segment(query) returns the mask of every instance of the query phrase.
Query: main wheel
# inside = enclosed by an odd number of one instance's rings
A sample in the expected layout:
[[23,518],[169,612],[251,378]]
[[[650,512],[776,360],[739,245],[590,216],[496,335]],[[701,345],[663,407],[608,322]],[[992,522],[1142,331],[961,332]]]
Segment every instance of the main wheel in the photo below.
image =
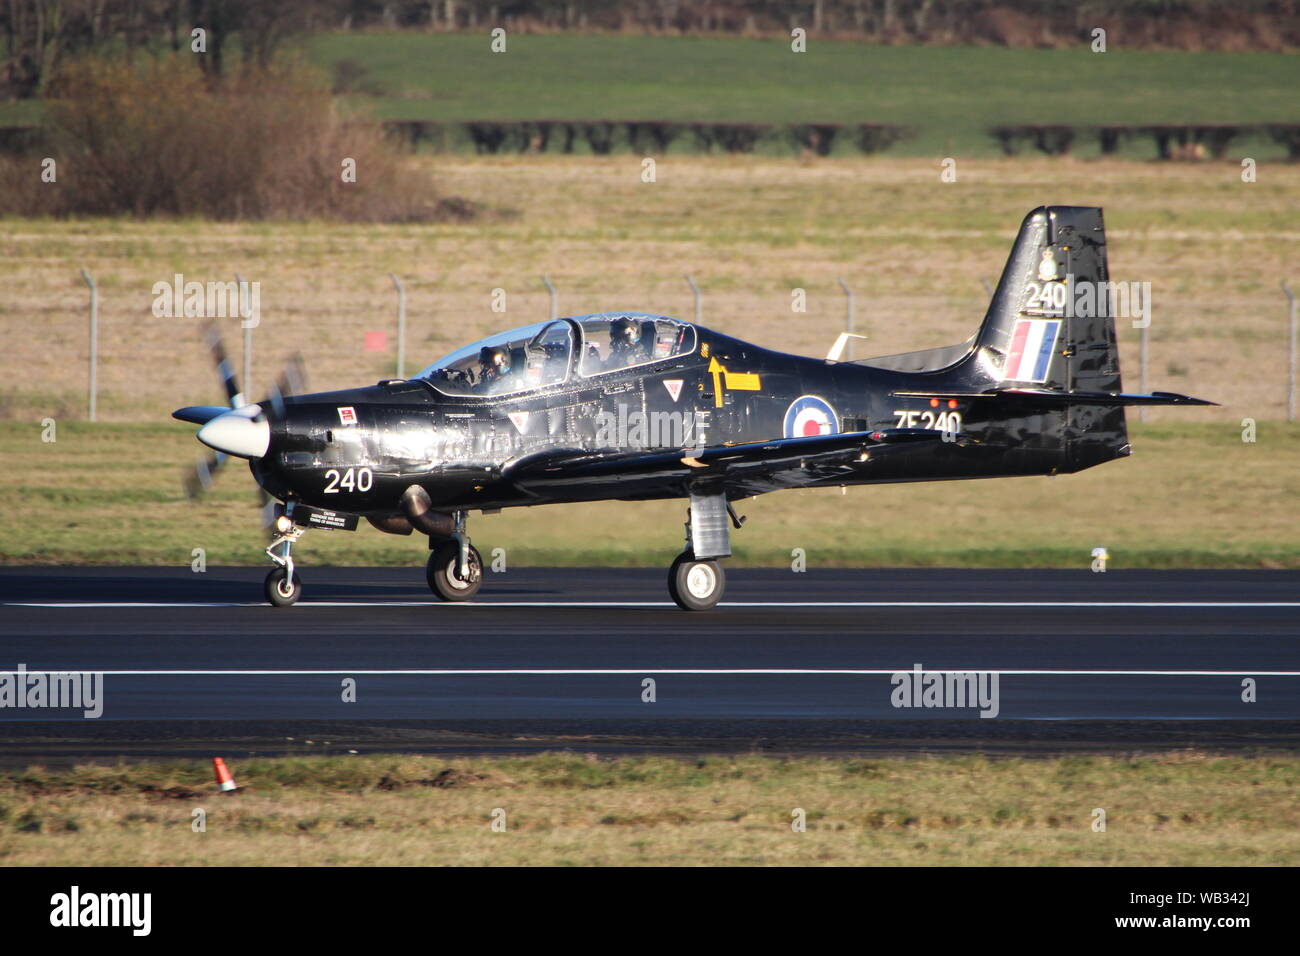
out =
[[691,552],[684,552],[675,559],[669,570],[668,587],[670,595],[675,603],[684,610],[696,611],[711,609],[719,602],[725,588],[725,574],[720,564],[715,560],[696,560]]
[[435,595],[446,601],[463,601],[472,598],[481,588],[483,577],[482,555],[471,545],[468,549],[468,578],[461,578],[458,573],[459,545],[453,541],[441,545],[430,554],[426,569],[428,584]]
[[295,571],[290,582],[285,567],[276,567],[269,572],[264,582],[264,593],[267,600],[271,605],[278,607],[287,607],[297,602],[302,592],[302,584],[299,574]]

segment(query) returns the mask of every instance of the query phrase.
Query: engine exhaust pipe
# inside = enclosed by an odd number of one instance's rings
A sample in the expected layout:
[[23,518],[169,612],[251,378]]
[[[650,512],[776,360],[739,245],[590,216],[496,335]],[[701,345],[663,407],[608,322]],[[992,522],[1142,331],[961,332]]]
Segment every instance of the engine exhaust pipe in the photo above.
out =
[[409,521],[403,515],[391,515],[382,517],[367,516],[367,520],[373,527],[382,532],[398,535],[411,535],[414,529]]
[[455,521],[450,513],[433,511],[431,500],[427,492],[419,485],[410,485],[400,498],[400,505],[403,515],[411,527],[431,537],[450,539],[455,531]]

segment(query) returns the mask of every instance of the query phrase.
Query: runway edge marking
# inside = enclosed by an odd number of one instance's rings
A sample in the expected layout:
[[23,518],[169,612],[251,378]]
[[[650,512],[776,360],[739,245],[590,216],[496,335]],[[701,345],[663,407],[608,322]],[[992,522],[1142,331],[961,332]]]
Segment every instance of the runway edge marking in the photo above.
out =
[[[907,672],[898,668],[666,668],[644,667],[640,668],[518,668],[492,669],[470,668],[362,669],[209,669],[95,670],[99,675],[120,677],[133,676],[209,677],[230,676],[468,676],[620,676],[653,674],[684,676],[747,676],[764,675],[787,676],[884,676]],[[979,672],[1009,676],[1110,676],[1300,677],[1300,671],[1270,670],[1152,670],[1132,669],[1102,670],[965,668],[927,668],[926,673],[946,674]],[[65,671],[26,669],[27,675],[61,673]]]
[[[1222,608],[1260,609],[1267,608],[1300,608],[1300,602],[1152,602],[1130,601],[1095,602],[1047,601],[827,601],[823,602],[722,602],[719,608],[1074,608],[1158,608],[1181,609]],[[346,608],[351,607],[403,607],[486,608],[650,608],[673,607],[673,602],[593,601],[552,602],[506,601],[455,602],[431,601],[378,601],[330,601],[300,602],[294,607]],[[0,602],[5,607],[96,609],[121,608],[166,608],[271,607],[264,602]]]

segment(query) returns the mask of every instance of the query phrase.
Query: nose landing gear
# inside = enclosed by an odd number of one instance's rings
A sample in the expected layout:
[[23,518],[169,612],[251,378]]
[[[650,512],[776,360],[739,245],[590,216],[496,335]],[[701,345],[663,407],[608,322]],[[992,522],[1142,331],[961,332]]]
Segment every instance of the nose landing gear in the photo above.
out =
[[296,571],[292,553],[292,546],[305,532],[305,528],[290,524],[289,530],[279,533],[267,548],[265,553],[278,565],[270,571],[264,581],[264,591],[266,598],[271,605],[278,607],[287,607],[297,602],[302,592],[302,582]]

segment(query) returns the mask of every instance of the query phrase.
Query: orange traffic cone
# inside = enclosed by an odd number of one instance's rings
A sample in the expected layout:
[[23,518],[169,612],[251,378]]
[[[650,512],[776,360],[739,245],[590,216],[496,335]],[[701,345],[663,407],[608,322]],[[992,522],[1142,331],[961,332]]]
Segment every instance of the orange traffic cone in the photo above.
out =
[[232,776],[223,759],[219,757],[213,757],[215,777],[216,781],[222,792],[232,792],[239,789]]

